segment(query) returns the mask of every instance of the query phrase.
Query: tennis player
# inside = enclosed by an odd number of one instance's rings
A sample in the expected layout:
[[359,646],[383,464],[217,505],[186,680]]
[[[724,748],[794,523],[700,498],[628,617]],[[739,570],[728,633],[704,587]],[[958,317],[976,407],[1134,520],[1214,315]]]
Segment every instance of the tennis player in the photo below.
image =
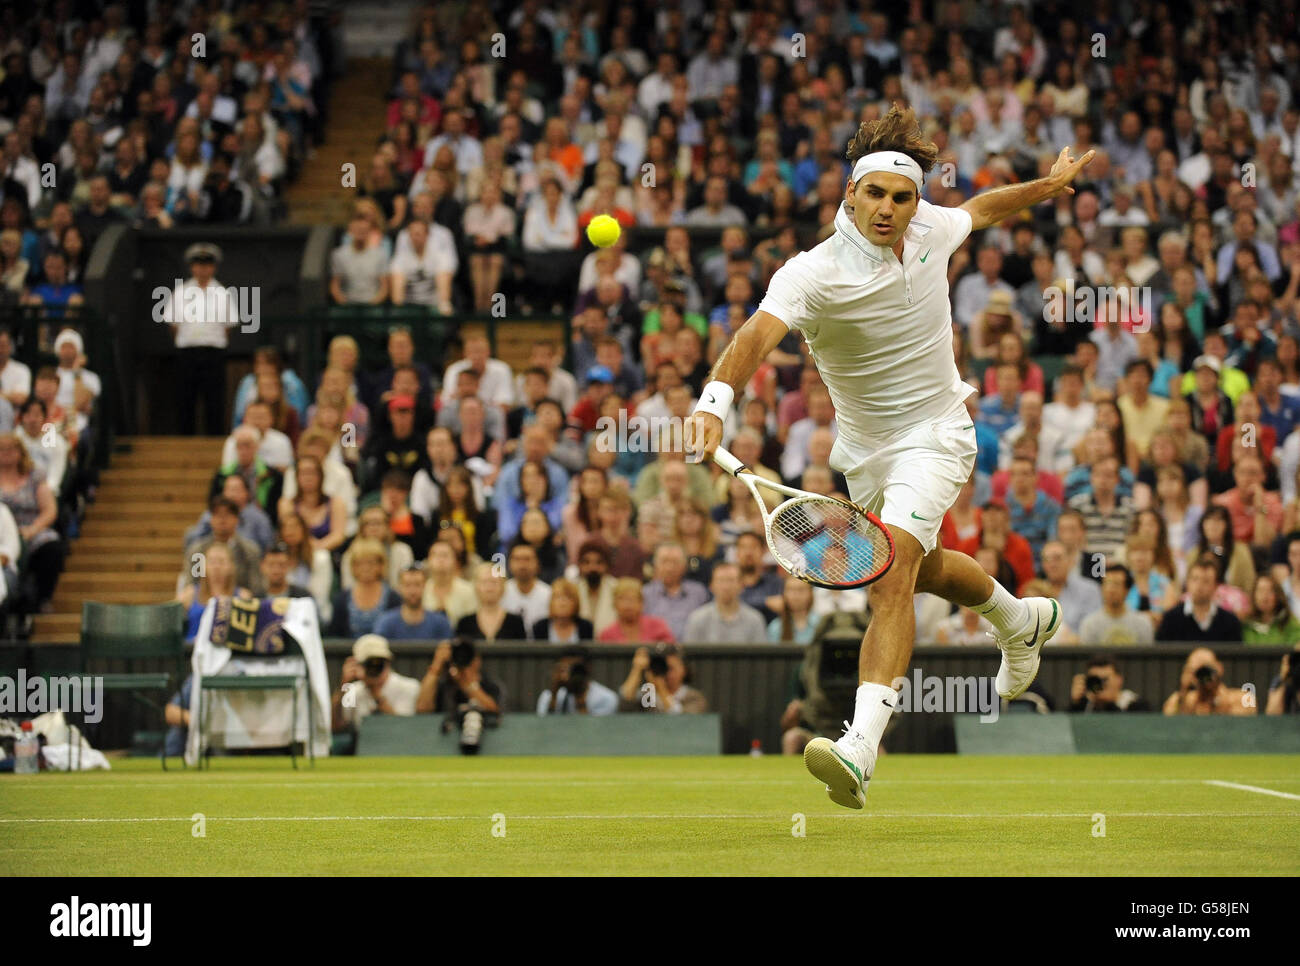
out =
[[870,590],[871,623],[862,643],[854,718],[838,741],[817,737],[805,749],[805,764],[838,805],[862,809],[881,737],[898,700],[891,682],[907,673],[915,637],[914,593],[929,592],[976,611],[989,620],[1002,655],[995,688],[1004,699],[1019,696],[1037,676],[1041,649],[1062,624],[1059,603],[1049,598],[1019,598],[988,576],[973,558],[938,545],[940,524],[973,470],[977,437],[963,400],[975,390],[960,379],[953,354],[947,261],[969,234],[1066,192],[1095,151],[1075,160],[1064,147],[1047,177],[982,192],[957,209],[936,206],[920,199],[924,175],[936,162],[938,149],[923,136],[913,112],[894,106],[883,118],[862,124],[846,151],[853,168],[832,235],[811,250],[796,255],[775,273],[764,299],[719,356],[685,431],[689,460],[705,459],[719,446],[732,399],[791,328],[802,333],[836,408],[839,432],[829,460],[847,479],[850,499],[880,517],[897,545],[894,565]]

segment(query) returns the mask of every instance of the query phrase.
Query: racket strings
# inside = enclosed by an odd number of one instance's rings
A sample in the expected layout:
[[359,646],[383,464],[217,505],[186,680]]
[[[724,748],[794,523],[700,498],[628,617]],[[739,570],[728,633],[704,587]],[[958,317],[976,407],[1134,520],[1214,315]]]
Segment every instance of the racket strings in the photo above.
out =
[[887,564],[891,557],[888,535],[865,515],[852,507],[831,499],[816,498],[790,501],[778,508],[771,521],[772,548],[774,557],[786,570],[799,577],[829,584],[859,584],[876,576]]

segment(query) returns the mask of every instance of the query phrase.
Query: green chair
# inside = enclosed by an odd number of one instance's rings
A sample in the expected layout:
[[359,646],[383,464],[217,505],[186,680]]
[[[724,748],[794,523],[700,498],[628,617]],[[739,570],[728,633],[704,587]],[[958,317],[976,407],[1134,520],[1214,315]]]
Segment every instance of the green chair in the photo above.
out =
[[[299,686],[304,688],[307,698],[308,734],[306,744],[307,755],[313,767],[315,763],[314,744],[314,701],[304,658],[304,667],[302,674],[248,675],[218,675],[202,677],[200,688],[191,696],[198,705],[197,716],[199,731],[199,768],[210,767],[208,737],[210,706],[204,695],[209,691],[234,692],[248,692],[286,690],[292,692],[289,751],[293,768],[297,769],[297,754],[295,748]],[[287,646],[285,654],[303,655],[296,641],[286,635]],[[240,655],[245,658],[257,655]]]
[[[102,679],[104,691],[125,691],[161,715],[164,707],[141,696],[140,692],[170,691],[174,683],[182,679],[185,662],[184,635],[185,607],[178,601],[146,605],[108,604],[85,600],[82,610],[81,637],[82,672]],[[105,660],[126,661],[128,671],[114,673],[92,672],[91,663]],[[136,661],[148,661],[162,664],[162,670],[136,671],[131,669]],[[163,769],[167,769],[165,743],[160,756]]]

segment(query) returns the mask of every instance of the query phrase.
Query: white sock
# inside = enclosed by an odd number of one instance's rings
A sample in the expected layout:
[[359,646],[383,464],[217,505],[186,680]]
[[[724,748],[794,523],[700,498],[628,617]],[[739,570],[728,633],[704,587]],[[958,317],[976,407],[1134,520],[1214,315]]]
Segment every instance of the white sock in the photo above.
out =
[[1023,600],[1016,598],[995,579],[993,592],[989,599],[973,608],[977,613],[989,620],[996,630],[1004,634],[1014,634],[1026,624],[1028,617],[1027,607]]
[[876,754],[883,733],[897,705],[898,694],[892,687],[871,683],[862,683],[857,690],[855,702],[855,715],[851,726],[867,738],[867,745],[873,755]]

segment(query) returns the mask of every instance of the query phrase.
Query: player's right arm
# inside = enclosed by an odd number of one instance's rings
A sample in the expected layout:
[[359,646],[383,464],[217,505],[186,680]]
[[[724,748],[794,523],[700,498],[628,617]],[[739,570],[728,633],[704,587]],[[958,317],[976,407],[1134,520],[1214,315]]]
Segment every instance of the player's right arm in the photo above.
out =
[[[724,349],[711,370],[709,383],[705,386],[695,412],[689,417],[683,430],[688,462],[697,462],[712,455],[722,441],[723,422],[719,415],[702,407],[710,406],[719,407],[724,411],[730,407],[731,400],[752,378],[767,355],[777,347],[790,330],[786,323],[768,312],[759,310],[747,320]],[[724,387],[721,392],[729,398],[719,401],[717,383],[730,389],[729,394]]]

